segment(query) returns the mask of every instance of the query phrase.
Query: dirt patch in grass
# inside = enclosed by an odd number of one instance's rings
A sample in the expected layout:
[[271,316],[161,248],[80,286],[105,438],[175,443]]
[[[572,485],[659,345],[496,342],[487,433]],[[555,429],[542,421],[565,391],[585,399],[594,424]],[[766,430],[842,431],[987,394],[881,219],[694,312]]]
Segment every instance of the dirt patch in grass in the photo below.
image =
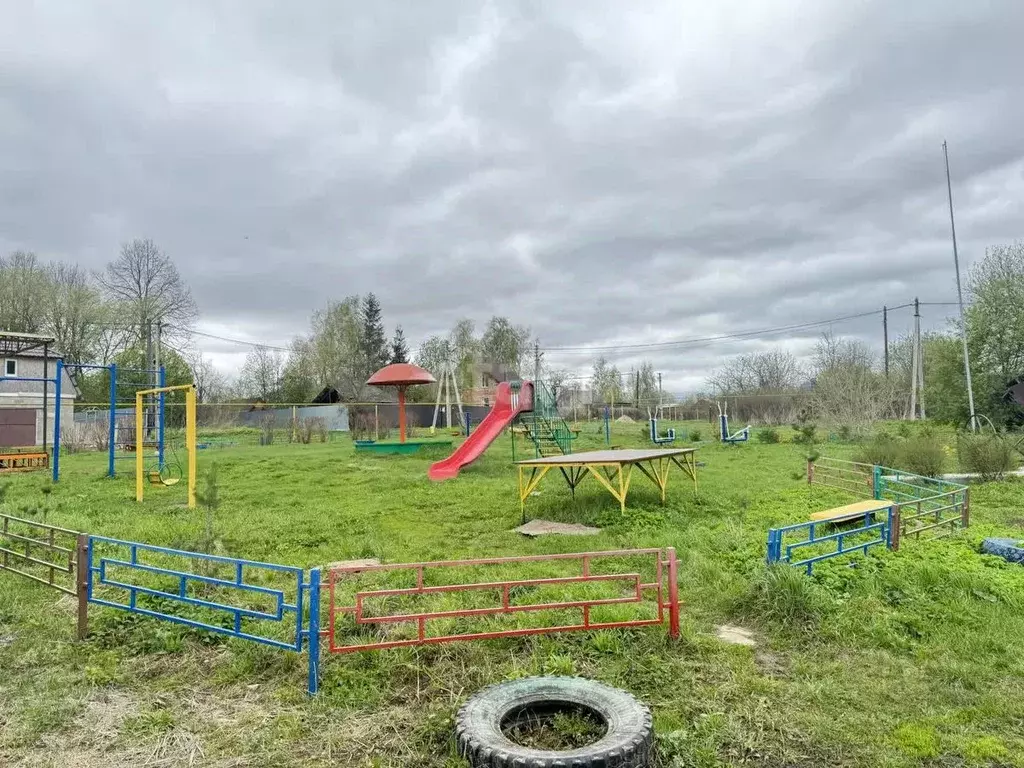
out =
[[751,647],[756,647],[757,643],[752,631],[740,626],[727,624],[716,627],[716,637],[726,643]]
[[782,655],[760,648],[755,653],[755,662],[761,673],[769,677],[778,678],[784,677],[788,673],[789,665],[787,659]]
[[139,701],[125,692],[114,690],[99,690],[85,704],[85,710],[66,730],[45,734],[39,738],[42,749],[35,750],[16,764],[28,768],[47,766],[89,766],[93,768],[114,768],[118,766],[144,764],[135,750],[125,751],[116,747],[121,727],[127,719],[136,715],[140,710]]

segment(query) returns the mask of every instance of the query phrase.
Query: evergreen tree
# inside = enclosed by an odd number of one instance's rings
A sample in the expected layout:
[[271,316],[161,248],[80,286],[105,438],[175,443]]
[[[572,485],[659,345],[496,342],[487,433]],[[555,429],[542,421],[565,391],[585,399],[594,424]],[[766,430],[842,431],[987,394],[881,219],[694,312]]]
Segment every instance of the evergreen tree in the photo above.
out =
[[376,296],[371,291],[363,300],[362,312],[363,330],[362,336],[364,356],[370,373],[386,365],[391,357],[391,348],[386,336],[382,316],[381,306]]
[[391,363],[405,363],[409,362],[409,352],[402,327],[401,325],[396,327],[394,336],[390,344],[391,353],[390,358]]

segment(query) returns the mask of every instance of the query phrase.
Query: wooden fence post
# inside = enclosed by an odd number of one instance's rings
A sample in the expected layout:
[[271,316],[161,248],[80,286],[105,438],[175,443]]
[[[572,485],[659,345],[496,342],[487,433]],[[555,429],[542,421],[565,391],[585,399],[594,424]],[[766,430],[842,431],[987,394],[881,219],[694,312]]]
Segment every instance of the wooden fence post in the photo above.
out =
[[814,469],[814,463],[813,459],[809,458],[807,460],[807,473],[808,485],[813,485]]
[[899,504],[894,504],[891,508],[890,524],[891,528],[890,534],[891,548],[894,552],[899,550],[901,534],[901,508]]
[[962,506],[961,516],[962,528],[966,528],[969,526],[970,518],[970,488],[964,488],[964,496]]
[[88,558],[88,534],[79,534],[77,538],[76,555],[77,563],[76,585],[77,603],[77,640],[84,640],[88,635],[88,571],[89,567]]

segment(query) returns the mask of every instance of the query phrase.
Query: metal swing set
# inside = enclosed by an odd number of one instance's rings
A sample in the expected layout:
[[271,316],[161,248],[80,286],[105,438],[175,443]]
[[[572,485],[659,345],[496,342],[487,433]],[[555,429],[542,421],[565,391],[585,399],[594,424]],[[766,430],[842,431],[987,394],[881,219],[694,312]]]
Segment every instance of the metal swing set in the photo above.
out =
[[[162,411],[164,396],[168,393],[182,390],[185,394],[185,448],[187,455],[187,484],[188,508],[196,508],[197,445],[196,426],[196,391],[193,384],[160,387],[146,390],[140,390],[135,393],[135,428],[137,437],[144,434],[143,398],[150,396],[159,395]],[[167,487],[177,485],[182,478],[182,466],[172,445],[174,469],[165,460],[162,440],[161,446],[155,457],[157,463],[150,462],[147,468],[146,454],[141,443],[137,446],[135,459],[136,477],[136,501],[143,502],[146,483]]]

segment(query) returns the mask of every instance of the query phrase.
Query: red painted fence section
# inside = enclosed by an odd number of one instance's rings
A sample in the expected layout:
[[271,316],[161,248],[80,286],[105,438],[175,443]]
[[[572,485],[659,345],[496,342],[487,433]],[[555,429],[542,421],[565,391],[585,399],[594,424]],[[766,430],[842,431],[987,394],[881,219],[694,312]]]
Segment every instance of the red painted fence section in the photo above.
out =
[[[667,617],[671,637],[679,636],[679,608],[675,549],[643,549],[381,565],[336,567],[328,571],[328,628],[321,633],[327,637],[329,652],[343,653],[470,640],[665,624]],[[580,620],[569,623],[435,634],[428,633],[433,622],[458,619],[482,619],[565,610],[580,610]],[[560,561],[579,564],[580,574],[531,578],[469,580],[459,583],[427,585],[427,574],[442,578],[445,570],[470,569],[474,572]],[[620,594],[612,597],[579,598],[535,603],[516,603],[516,597],[529,589],[574,585],[620,586]],[[492,598],[490,604],[477,607],[382,612],[372,610],[368,603],[406,600],[451,595],[471,600],[484,599],[489,592]],[[415,586],[354,591],[349,590],[352,578],[374,574],[387,575],[404,573],[415,579]],[[602,607],[646,604],[656,609],[656,617],[604,621],[592,619],[591,612]],[[388,627],[406,625],[415,627],[415,637],[379,638],[369,642],[344,642],[342,621],[353,631],[375,629],[384,636]],[[639,572],[594,572],[625,558],[649,559],[645,570],[653,575],[646,582]],[[348,604],[337,604],[342,592]]]

